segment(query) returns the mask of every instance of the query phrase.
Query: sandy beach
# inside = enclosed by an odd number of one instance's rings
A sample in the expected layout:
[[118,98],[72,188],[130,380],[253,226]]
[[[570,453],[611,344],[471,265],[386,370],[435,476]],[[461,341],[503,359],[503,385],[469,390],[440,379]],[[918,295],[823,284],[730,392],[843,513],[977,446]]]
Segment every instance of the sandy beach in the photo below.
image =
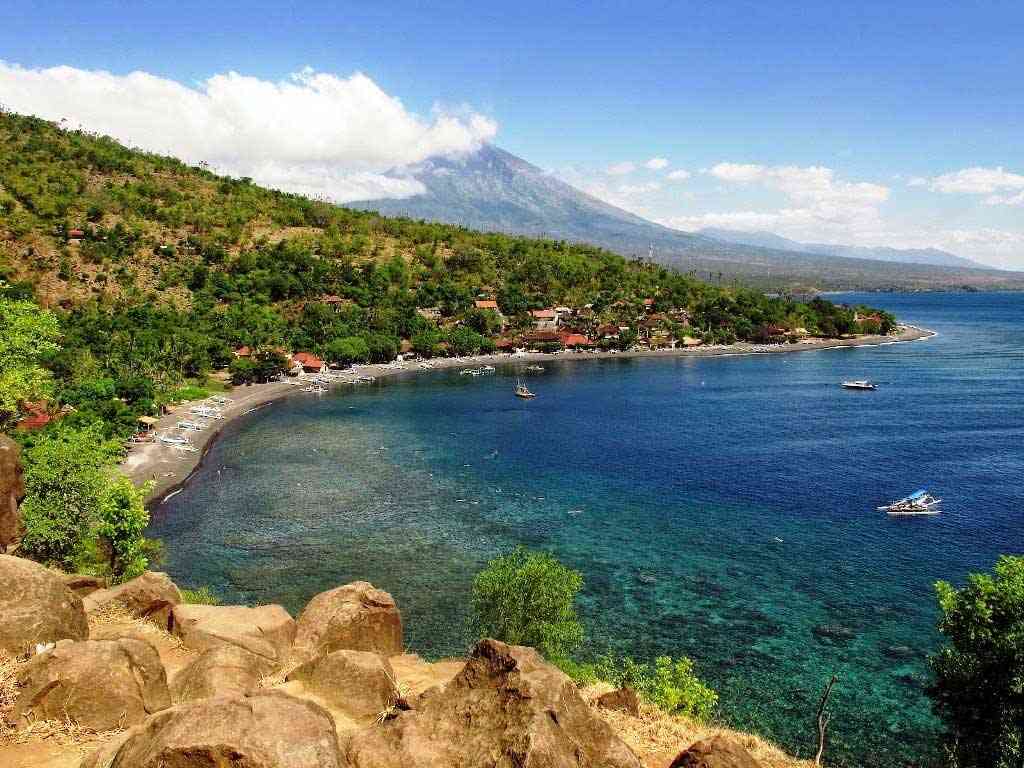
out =
[[[930,338],[934,332],[911,325],[901,325],[893,336],[867,336],[839,339],[811,339],[793,344],[760,345],[744,343],[674,349],[625,352],[563,352],[555,355],[539,353],[482,355],[469,358],[438,358],[423,364],[412,360],[401,364],[364,365],[353,369],[360,375],[381,378],[472,366],[572,361],[617,358],[705,357],[787,353],[910,342]],[[206,430],[189,433],[194,450],[183,451],[158,442],[132,444],[120,468],[137,485],[153,482],[147,498],[150,503],[158,503],[179,488],[201,463],[207,451],[227,423],[289,395],[309,396],[293,383],[273,382],[237,387],[226,395],[233,401],[221,409],[222,419],[213,421]],[[188,419],[195,401],[181,404],[159,419],[154,429],[160,432],[173,429],[179,420]]]

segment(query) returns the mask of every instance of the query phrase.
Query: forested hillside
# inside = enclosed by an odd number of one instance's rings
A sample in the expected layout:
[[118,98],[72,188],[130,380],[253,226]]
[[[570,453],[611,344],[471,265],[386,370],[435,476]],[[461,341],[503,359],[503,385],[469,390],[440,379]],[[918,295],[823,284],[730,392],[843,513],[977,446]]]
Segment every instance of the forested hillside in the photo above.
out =
[[[41,352],[41,362],[56,384],[52,392],[28,389],[22,403],[47,393],[47,402],[102,415],[109,432],[124,428],[173,390],[234,362],[237,347],[251,347],[256,370],[234,371],[244,380],[272,375],[280,369],[279,350],[307,351],[339,364],[392,359],[403,346],[425,356],[491,351],[498,341],[521,343],[534,324],[529,311],[559,305],[573,308],[572,331],[595,338],[601,324],[618,330],[604,344],[629,346],[641,331],[651,340],[694,337],[707,343],[780,338],[791,332],[829,335],[889,329],[892,319],[882,313],[857,320],[853,311],[819,300],[807,304],[743,289],[715,287],[658,266],[626,260],[600,248],[557,241],[475,232],[454,226],[387,218],[257,187],[248,180],[224,178],[175,160],[129,149],[108,138],[63,129],[39,119],[3,113],[0,117],[0,267],[6,299],[26,299],[54,312],[59,323],[59,346]],[[8,424],[25,410],[8,397]]]

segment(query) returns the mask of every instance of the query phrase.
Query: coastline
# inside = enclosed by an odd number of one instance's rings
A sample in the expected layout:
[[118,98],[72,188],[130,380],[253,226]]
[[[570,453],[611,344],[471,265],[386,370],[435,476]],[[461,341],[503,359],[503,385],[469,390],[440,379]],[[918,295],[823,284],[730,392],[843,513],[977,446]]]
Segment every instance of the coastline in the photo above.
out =
[[[398,366],[387,364],[358,366],[358,373],[379,378],[487,364],[493,365],[620,358],[711,357],[790,353],[850,347],[877,346],[923,340],[934,336],[936,332],[903,323],[894,336],[868,336],[840,339],[813,339],[792,344],[760,345],[745,343],[689,348],[625,352],[571,353],[565,352],[555,355],[541,353],[480,355],[470,358],[436,358],[425,368],[413,362]],[[119,469],[137,485],[150,481],[152,486],[146,497],[147,505],[156,506],[187,483],[227,424],[291,394],[301,394],[293,384],[280,382],[235,387],[229,394],[233,402],[222,409],[223,418],[214,428],[190,434],[196,452],[181,452],[159,443],[133,443]],[[160,418],[154,429],[160,431],[173,428],[178,420],[188,417],[188,409],[195,403],[185,402]]]

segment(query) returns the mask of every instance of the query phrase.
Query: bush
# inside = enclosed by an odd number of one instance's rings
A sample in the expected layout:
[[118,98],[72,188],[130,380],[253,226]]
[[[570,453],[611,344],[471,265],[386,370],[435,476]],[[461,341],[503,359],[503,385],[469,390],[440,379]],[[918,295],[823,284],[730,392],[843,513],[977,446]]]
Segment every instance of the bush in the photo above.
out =
[[568,659],[569,655],[583,641],[583,628],[576,615],[574,601],[583,584],[582,575],[564,566],[550,554],[529,551],[521,547],[511,553],[492,560],[475,579],[473,590],[473,628],[478,637],[491,637],[511,644],[532,646],[549,659],[558,660]]
[[150,518],[143,501],[148,488],[137,489],[128,478],[121,477],[108,486],[99,505],[97,534],[106,551],[111,574],[117,584],[143,574],[148,566],[147,543],[144,533]]
[[193,589],[181,589],[182,602],[186,604],[213,605],[219,605],[222,600],[206,585]]
[[700,680],[693,672],[693,662],[685,656],[674,659],[669,656],[661,656],[656,659],[653,666],[639,663],[627,656],[618,661],[610,654],[605,654],[593,666],[593,675],[617,688],[630,687],[651,704],[669,715],[682,715],[699,722],[707,722],[714,714],[718,699],[716,692]]
[[948,643],[929,659],[935,680],[928,690],[934,710],[946,726],[945,742],[951,764],[966,768],[1006,768],[1020,766],[1024,760],[1024,695],[1021,683],[1024,678],[1024,556],[1002,556],[996,563],[993,574],[971,574],[962,590],[940,580],[936,585],[940,614],[938,629]]

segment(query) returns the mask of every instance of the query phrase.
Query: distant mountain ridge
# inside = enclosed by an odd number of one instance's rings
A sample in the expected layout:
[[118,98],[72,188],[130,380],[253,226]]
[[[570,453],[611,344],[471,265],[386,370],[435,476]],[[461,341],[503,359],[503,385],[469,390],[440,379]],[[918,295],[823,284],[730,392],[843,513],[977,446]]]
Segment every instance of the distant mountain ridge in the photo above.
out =
[[769,243],[741,243],[673,229],[655,223],[593,197],[505,150],[485,144],[478,151],[460,156],[430,158],[418,164],[388,171],[389,177],[419,180],[426,192],[403,199],[380,199],[351,202],[347,206],[383,214],[450,223],[476,229],[593,243],[629,257],[647,257],[652,250],[655,261],[715,281],[738,281],[768,290],[810,291],[823,290],[930,290],[976,288],[1024,290],[1024,274],[987,269],[965,259],[955,264],[919,263],[873,258],[854,252],[832,254],[793,248],[792,241]]
[[882,261],[927,264],[949,267],[976,268],[984,269],[986,265],[936,248],[918,249],[900,249],[889,247],[873,247],[801,242],[793,240],[765,231],[746,231],[717,228],[703,228],[697,232],[704,236],[725,242],[797,252],[877,260]]

